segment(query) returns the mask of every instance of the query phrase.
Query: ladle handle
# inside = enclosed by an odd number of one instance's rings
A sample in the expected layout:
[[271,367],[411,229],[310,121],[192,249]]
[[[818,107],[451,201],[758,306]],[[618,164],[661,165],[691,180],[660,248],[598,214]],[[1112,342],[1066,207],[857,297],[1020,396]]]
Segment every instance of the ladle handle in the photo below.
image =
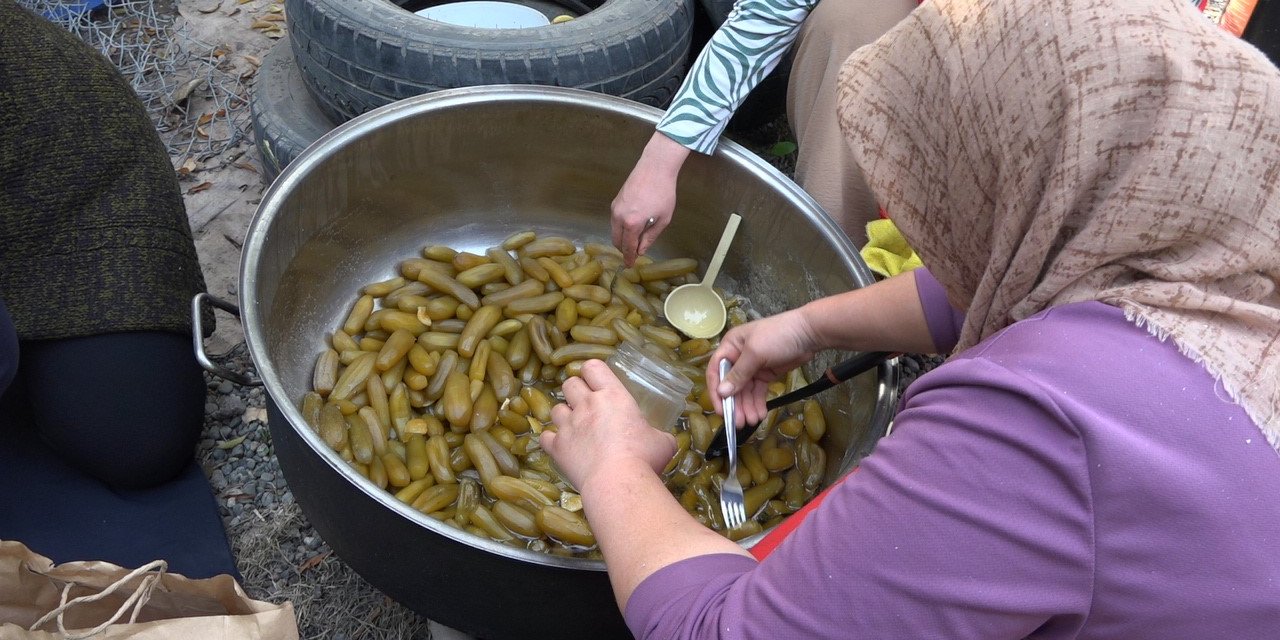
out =
[[706,287],[711,287],[717,276],[724,258],[733,240],[742,217],[735,213],[731,213],[727,224],[701,284]]

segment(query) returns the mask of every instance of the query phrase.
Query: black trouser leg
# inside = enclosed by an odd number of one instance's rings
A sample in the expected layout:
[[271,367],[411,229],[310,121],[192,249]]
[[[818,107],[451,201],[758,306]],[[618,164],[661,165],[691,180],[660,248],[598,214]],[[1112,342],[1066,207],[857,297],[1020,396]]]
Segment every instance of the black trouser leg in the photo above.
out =
[[0,397],[3,397],[5,392],[14,379],[19,363],[18,342],[13,322],[2,299],[0,299]]
[[68,339],[21,342],[22,362],[19,368],[39,435],[70,464],[114,487],[122,489],[148,488],[172,479],[192,461],[203,420],[205,389],[202,373],[193,356],[190,338],[181,334],[160,331],[116,333]]

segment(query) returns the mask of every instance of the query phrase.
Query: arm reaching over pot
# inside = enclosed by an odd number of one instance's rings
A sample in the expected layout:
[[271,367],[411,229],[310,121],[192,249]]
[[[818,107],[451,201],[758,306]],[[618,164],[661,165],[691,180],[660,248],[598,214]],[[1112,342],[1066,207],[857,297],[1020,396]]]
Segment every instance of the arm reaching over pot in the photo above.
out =
[[817,352],[827,349],[850,351],[894,351],[910,353],[937,353],[917,292],[917,276],[908,272],[861,289],[817,300],[802,307],[730,329],[709,362],[716,363],[725,357],[735,364],[723,382],[715,366],[708,364],[706,373],[713,406],[718,406],[723,396],[736,395],[739,417],[737,427],[762,421],[767,413],[766,403],[769,383],[779,379],[792,369],[810,361]]
[[688,149],[658,131],[653,135],[635,166],[612,203],[612,238],[614,245],[622,251],[625,264],[631,266],[637,257],[644,254],[671,222],[676,204],[676,185],[679,172],[689,153]]
[[[794,178],[860,244],[866,223],[877,217],[877,207],[839,135],[836,114],[836,75],[842,61],[854,50],[874,40],[911,12],[917,0],[850,0],[820,4],[815,0],[773,0],[736,3],[688,72],[686,79],[612,204],[612,238],[628,265],[648,250],[670,223],[676,207],[678,174],[691,152],[712,155],[726,126],[748,96],[778,65],[791,64],[786,100],[787,116],[799,147]],[[793,52],[793,61],[787,59],[788,50]]]
[[677,179],[682,166],[691,151],[710,155],[735,111],[753,88],[775,67],[790,47],[816,0],[780,0],[776,2],[739,3],[703,49],[643,152],[612,204],[612,238],[628,266],[648,249],[670,223],[676,204]]
[[747,554],[740,546],[698,522],[672,497],[659,474],[676,450],[674,437],[647,424],[634,400],[606,364],[598,359],[585,362],[581,378],[569,378],[562,387],[566,402],[555,406],[552,415],[558,431],[543,431],[540,442],[574,486],[579,489],[598,544],[610,565],[609,576],[620,608],[624,608],[634,588],[656,570],[685,559],[711,553]]

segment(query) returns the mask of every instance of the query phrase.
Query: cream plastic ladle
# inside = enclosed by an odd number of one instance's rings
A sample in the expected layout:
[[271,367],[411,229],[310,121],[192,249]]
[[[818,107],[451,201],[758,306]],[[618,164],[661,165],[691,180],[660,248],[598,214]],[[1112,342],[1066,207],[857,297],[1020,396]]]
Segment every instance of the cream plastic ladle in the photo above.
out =
[[668,321],[676,328],[691,338],[710,338],[719,334],[724,328],[727,317],[727,311],[723,300],[712,287],[742,218],[737,214],[732,212],[702,281],[680,286],[669,293],[664,304],[664,313]]

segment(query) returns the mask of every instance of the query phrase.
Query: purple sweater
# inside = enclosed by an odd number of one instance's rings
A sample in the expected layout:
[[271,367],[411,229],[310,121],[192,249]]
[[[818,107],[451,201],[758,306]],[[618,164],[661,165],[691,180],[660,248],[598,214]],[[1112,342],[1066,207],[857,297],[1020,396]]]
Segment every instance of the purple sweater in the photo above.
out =
[[[1280,458],[1240,407],[1227,399],[1206,370],[1125,319],[1117,307],[1089,302],[1053,308],[1011,326],[918,379],[906,394],[892,434],[763,562],[728,554],[694,557],[662,569],[642,582],[627,605],[626,620],[638,638],[798,638],[1097,639],[1138,640],[1280,638]],[[916,279],[936,345],[943,353],[955,344],[958,324],[937,282],[922,270]]]

